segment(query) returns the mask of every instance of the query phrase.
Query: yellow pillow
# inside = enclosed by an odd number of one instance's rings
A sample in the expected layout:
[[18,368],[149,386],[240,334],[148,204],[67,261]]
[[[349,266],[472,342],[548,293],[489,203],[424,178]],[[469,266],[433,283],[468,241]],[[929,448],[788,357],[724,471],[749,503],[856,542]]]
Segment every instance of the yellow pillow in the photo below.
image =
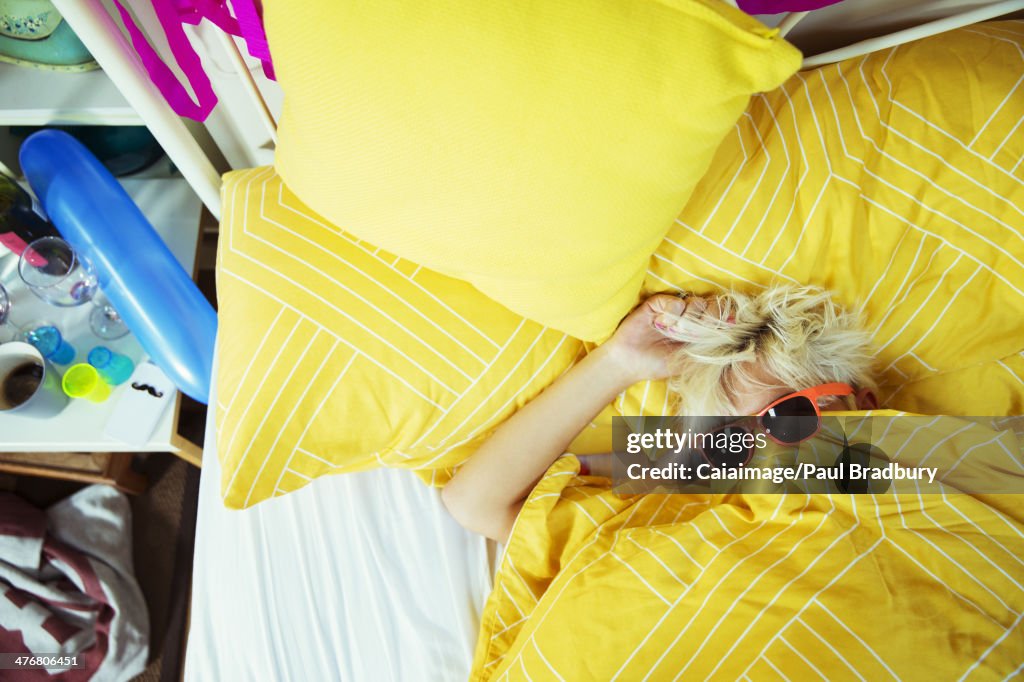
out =
[[223,229],[218,254],[219,336],[216,414],[225,506],[239,508],[297,489],[322,474],[351,472],[384,465],[428,470],[463,461],[489,432],[572,364],[581,348],[580,342],[511,313],[466,283],[439,275],[366,244],[319,218],[288,192],[270,167],[231,172],[225,176]]
[[647,261],[707,167],[716,148],[742,112],[751,93],[774,88],[799,67],[800,53],[754,19],[718,0],[493,3],[464,0],[358,3],[323,0],[316,2],[266,2],[267,31],[285,98],[275,165],[290,189],[316,212],[360,238],[438,272],[467,281],[517,313],[586,340],[606,337],[635,303]]

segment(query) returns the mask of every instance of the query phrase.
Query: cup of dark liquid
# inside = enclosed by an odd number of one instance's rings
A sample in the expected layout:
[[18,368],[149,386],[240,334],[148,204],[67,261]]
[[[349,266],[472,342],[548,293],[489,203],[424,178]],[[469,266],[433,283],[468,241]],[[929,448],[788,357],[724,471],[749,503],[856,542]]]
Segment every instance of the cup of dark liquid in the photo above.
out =
[[37,418],[47,418],[58,414],[67,404],[69,400],[60,386],[61,378],[53,366],[48,363],[34,346],[20,342],[0,343],[0,415],[7,415]]

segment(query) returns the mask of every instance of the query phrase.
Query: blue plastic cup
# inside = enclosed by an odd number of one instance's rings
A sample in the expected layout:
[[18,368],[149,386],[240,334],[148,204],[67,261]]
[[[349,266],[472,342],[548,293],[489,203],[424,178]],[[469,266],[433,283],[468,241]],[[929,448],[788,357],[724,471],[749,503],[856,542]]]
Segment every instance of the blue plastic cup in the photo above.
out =
[[65,340],[56,326],[46,324],[32,328],[24,333],[25,340],[32,345],[48,360],[56,364],[70,364],[74,359],[76,353],[74,347]]
[[105,383],[115,386],[125,382],[132,374],[134,370],[134,364],[131,359],[124,355],[116,353],[103,346],[96,346],[88,353],[88,361],[99,373]]

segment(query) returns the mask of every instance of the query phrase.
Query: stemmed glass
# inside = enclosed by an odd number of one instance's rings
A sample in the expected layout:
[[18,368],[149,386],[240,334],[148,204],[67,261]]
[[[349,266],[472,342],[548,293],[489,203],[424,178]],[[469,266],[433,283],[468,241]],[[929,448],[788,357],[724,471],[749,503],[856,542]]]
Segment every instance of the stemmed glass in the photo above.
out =
[[31,291],[40,299],[58,307],[79,306],[91,300],[96,306],[89,318],[91,329],[96,336],[109,340],[123,337],[129,330],[108,300],[100,291],[91,263],[60,237],[44,237],[30,243],[21,255],[18,268],[20,277]]
[[11,340],[16,333],[13,327],[8,327],[8,322],[11,306],[10,298],[4,286],[0,282],[0,343]]
[[92,298],[95,308],[90,315],[90,326],[94,334],[100,338],[108,340],[116,339],[126,335],[129,331],[122,319],[101,289],[97,289]]

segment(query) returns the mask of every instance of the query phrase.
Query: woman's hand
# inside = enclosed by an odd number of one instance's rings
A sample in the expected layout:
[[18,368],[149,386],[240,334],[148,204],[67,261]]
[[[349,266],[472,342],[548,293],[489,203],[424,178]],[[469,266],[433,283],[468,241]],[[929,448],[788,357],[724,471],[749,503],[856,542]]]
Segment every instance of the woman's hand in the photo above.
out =
[[658,294],[648,298],[627,316],[610,339],[602,346],[612,359],[618,364],[633,383],[648,380],[664,379],[670,375],[669,360],[673,352],[679,347],[679,343],[668,338],[658,329],[672,328],[686,312],[689,299],[669,294]]

